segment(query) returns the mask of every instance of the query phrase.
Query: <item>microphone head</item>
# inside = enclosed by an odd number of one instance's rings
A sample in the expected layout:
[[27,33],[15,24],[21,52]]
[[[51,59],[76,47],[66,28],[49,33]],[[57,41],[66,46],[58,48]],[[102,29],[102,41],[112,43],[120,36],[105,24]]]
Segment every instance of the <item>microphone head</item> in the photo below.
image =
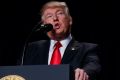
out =
[[48,32],[52,30],[53,29],[53,25],[51,24],[43,24],[45,25],[41,25],[41,29],[45,32]]
[[46,33],[47,32],[51,31],[53,29],[53,25],[51,24],[44,24],[40,25],[40,28],[35,31],[41,31]]

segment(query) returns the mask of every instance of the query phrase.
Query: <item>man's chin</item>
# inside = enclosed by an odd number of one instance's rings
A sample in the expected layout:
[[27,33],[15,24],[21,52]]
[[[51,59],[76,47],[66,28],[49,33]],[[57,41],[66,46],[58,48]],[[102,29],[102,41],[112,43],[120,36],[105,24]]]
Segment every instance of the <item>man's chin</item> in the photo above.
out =
[[54,30],[52,33],[52,31],[48,33],[49,38],[52,39],[57,40],[61,39],[66,35],[63,33],[58,31],[54,32]]

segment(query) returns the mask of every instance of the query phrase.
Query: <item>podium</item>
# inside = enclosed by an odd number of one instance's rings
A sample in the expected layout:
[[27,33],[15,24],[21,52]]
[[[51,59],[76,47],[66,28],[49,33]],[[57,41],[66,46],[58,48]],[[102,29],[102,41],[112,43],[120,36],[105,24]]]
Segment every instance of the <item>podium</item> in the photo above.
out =
[[[68,64],[64,64],[66,65],[29,65],[25,66],[27,65],[23,66],[0,66],[0,80],[70,80],[70,68]],[[17,77],[20,77],[24,79],[17,79]]]

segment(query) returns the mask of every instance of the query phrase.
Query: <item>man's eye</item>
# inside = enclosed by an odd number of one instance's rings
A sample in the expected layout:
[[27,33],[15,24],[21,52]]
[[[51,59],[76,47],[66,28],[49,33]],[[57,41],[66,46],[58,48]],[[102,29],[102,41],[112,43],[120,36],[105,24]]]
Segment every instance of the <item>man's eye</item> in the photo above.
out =
[[47,15],[46,18],[51,18],[53,16],[51,15]]
[[61,12],[56,13],[59,15],[63,15],[65,13]]

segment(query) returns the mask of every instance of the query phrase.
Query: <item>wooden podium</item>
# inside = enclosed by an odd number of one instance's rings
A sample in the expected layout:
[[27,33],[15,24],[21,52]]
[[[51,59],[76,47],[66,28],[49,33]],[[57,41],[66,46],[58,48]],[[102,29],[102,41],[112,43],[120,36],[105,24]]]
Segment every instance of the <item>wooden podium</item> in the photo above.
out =
[[[35,65],[19,66],[0,66],[0,80],[70,80],[70,69],[69,65],[65,64],[66,65]],[[17,78],[21,78],[22,79],[17,79]]]

